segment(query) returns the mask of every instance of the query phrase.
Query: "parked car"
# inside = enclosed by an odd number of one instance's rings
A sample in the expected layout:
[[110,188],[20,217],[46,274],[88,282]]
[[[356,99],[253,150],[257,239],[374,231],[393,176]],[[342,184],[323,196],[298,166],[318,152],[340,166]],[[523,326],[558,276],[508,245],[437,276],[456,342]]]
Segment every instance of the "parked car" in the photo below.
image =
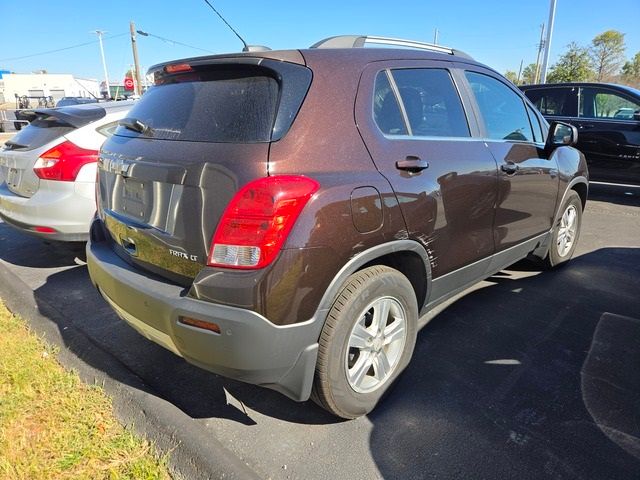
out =
[[[584,155],[570,147],[577,139],[576,129],[564,123],[547,124],[519,90],[497,73],[457,50],[394,39],[346,36],[327,39],[306,50],[266,51],[185,59],[151,67],[155,82],[101,148],[98,172],[98,211],[86,250],[90,278],[117,314],[142,334],[198,366],[235,379],[272,388],[300,402],[312,398],[335,415],[350,419],[369,412],[411,359],[422,314],[476,282],[529,255],[549,267],[567,262],[575,249],[589,186]],[[354,48],[380,42],[420,48]]]
[[83,241],[87,239],[90,224],[95,211],[95,185],[98,150],[105,139],[114,132],[117,121],[125,116],[134,102],[111,102],[107,103],[80,105],[51,109],[36,109],[31,123],[6,142],[0,153],[0,218],[9,225],[27,233],[52,240],[69,241]]
[[91,97],[63,97],[57,101],[56,106],[57,107],[69,106],[73,105],[93,103],[97,103],[98,99]]
[[589,168],[591,181],[640,185],[640,91],[630,87],[612,84],[592,83],[561,83],[557,84],[529,85],[520,87],[548,120],[561,120],[576,126],[580,133],[577,147],[585,154]]

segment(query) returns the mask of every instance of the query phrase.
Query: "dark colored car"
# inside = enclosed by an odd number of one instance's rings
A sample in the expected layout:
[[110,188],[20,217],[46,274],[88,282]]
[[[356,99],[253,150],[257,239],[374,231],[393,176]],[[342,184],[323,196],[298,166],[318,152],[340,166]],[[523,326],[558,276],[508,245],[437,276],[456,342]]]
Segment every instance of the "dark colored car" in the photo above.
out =
[[[588,176],[583,154],[570,147],[578,134],[572,126],[547,123],[516,88],[496,72],[451,49],[377,37],[333,37],[305,50],[267,51],[193,58],[151,67],[155,82],[103,147],[99,159],[98,214],[92,226],[87,252],[90,278],[118,315],[147,337],[202,368],[230,377],[274,389],[296,400],[312,398],[335,415],[351,418],[368,413],[411,359],[422,314],[476,282],[529,255],[549,267],[568,261],[575,248],[588,189]],[[391,42],[423,49],[354,48],[368,42]]]
[[519,87],[549,121],[561,120],[577,127],[580,133],[577,147],[586,155],[591,181],[640,185],[640,91],[630,87],[612,84],[592,83],[561,83],[559,84],[529,85]]
[[56,107],[70,106],[75,105],[91,103],[95,103],[98,101],[96,98],[86,97],[63,97],[56,103]]

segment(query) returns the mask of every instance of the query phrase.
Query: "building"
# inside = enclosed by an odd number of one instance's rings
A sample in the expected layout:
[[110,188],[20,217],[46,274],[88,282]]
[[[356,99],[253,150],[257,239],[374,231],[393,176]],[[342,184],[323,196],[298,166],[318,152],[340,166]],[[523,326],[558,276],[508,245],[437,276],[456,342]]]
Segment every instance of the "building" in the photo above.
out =
[[3,73],[2,78],[2,93],[6,102],[13,102],[17,96],[42,97],[53,97],[54,102],[65,96],[86,97],[100,97],[99,83],[97,80],[76,78],[70,74],[51,74],[45,73],[25,74]]

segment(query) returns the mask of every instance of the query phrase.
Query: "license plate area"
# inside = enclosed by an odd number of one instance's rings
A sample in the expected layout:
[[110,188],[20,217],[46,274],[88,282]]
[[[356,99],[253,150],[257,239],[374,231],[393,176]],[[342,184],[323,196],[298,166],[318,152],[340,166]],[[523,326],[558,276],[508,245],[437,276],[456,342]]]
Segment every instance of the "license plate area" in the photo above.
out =
[[152,194],[150,186],[147,182],[143,182],[135,179],[123,178],[122,194],[121,213],[138,220],[147,221],[152,207]]
[[15,168],[9,168],[7,174],[7,185],[10,187],[16,188],[20,182],[20,171]]

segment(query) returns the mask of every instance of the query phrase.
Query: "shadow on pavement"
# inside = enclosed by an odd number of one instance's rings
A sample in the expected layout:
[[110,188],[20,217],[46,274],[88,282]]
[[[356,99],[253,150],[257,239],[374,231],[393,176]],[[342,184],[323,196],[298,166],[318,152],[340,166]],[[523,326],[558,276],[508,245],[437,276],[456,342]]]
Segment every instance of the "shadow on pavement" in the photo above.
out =
[[599,201],[621,205],[630,206],[640,206],[640,186],[627,186],[611,185],[595,184],[591,183],[589,187],[589,200]]
[[[158,396],[172,403],[194,419],[204,419],[212,417],[222,417],[248,425],[255,423],[245,412],[242,404],[246,404],[266,415],[290,421],[310,424],[336,422],[333,418],[312,404],[300,404],[289,400],[279,394],[265,389],[224,378],[191,365],[179,357],[143,337],[117,317],[91,284],[86,267],[82,266],[52,274],[47,279],[46,283],[34,292],[37,304],[46,303],[63,312],[67,320],[89,337],[96,346],[107,351],[129,370],[142,379],[149,388],[148,393]],[[116,380],[122,381],[111,373],[109,365],[95,365],[90,352],[74,352],[86,362],[102,370]],[[64,339],[66,330],[59,329]],[[73,350],[73,344],[68,344],[69,349]],[[234,397],[229,399],[228,392]]]
[[76,258],[84,262],[86,258],[85,249],[86,242],[49,242],[33,236],[22,233],[4,223],[0,222],[0,243],[2,247],[0,254],[0,258],[13,265],[34,268],[51,268],[71,266],[77,265]]
[[[596,335],[605,311],[640,319],[640,248],[604,248],[576,258],[564,268],[520,279],[508,271],[490,278],[491,285],[468,294],[438,315],[420,334],[412,362],[387,400],[368,417],[374,425],[370,441],[372,454],[384,478],[561,478],[636,479],[640,468],[640,381],[638,357],[638,330],[626,329],[626,335],[614,335],[610,323],[605,334]],[[595,386],[585,391],[585,384]]]
[[[640,398],[635,320],[640,318],[640,248],[604,248],[576,258],[564,268],[540,274],[511,270],[501,272],[442,311],[421,331],[412,362],[391,393],[368,418],[345,425],[354,441],[360,441],[363,427],[372,424],[369,449],[383,478],[562,478],[635,479],[640,468],[639,448]],[[69,349],[84,361],[118,381],[129,384],[130,379],[120,374],[122,366],[143,380],[145,391],[173,403],[193,419],[225,418],[242,425],[252,426],[257,422],[244,412],[245,405],[263,415],[303,425],[323,425],[340,422],[310,402],[301,405],[269,390],[229,380],[199,369],[149,341],[119,320],[90,284],[86,267],[76,265],[77,251],[42,244],[22,249],[26,243],[39,240],[14,236],[2,246],[0,258],[17,266],[68,267],[50,274],[34,294],[40,310],[59,312],[53,318]],[[72,329],[83,331],[97,349],[109,352],[120,364],[106,361],[91,348],[77,348]],[[606,312],[631,318],[625,324],[612,322]],[[291,435],[313,435],[311,430],[296,430],[290,425]],[[6,226],[0,225],[0,236],[4,240]]]

